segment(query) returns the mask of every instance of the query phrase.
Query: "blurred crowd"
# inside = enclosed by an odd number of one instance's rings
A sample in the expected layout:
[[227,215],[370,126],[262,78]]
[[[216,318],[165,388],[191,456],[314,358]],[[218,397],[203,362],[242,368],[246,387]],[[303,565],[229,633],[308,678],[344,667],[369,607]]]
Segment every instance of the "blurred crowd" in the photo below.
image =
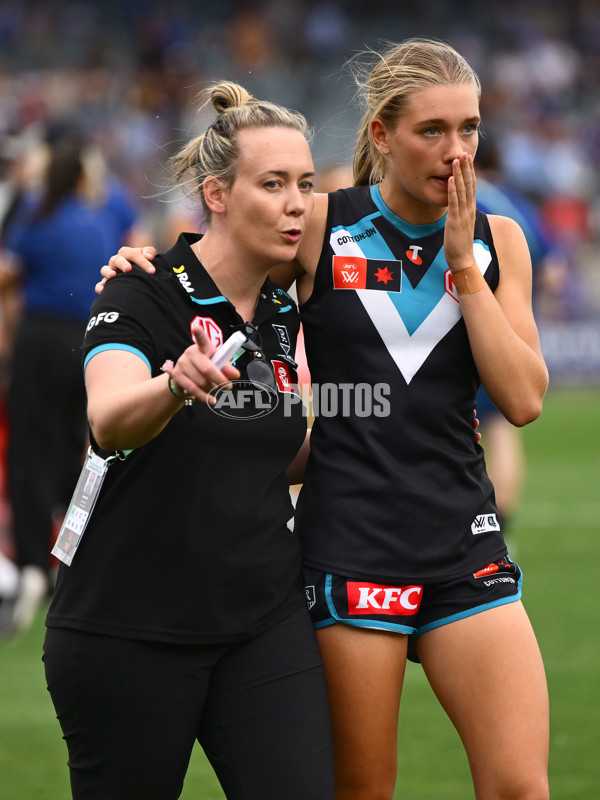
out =
[[364,0],[263,0],[258,2],[187,0],[142,0],[89,2],[64,0],[50,4],[37,0],[0,0],[0,133],[5,161],[24,149],[50,119],[74,117],[91,132],[103,150],[112,169],[127,182],[138,198],[157,245],[170,244],[173,229],[193,213],[177,195],[165,191],[163,166],[167,156],[199,125],[197,94],[209,81],[225,77],[238,80],[254,93],[297,108],[307,115],[315,131],[313,150],[318,170],[349,160],[359,111],[352,107],[353,81],[343,63],[367,48],[413,35],[429,35],[449,40],[468,57],[479,73],[484,87],[483,117],[485,134],[498,150],[502,181],[536,204],[568,255],[570,275],[561,297],[540,305],[543,314],[556,319],[584,318],[599,312],[600,290],[595,267],[600,229],[599,181],[600,171],[600,2],[593,0],[491,0],[484,4],[463,0],[406,0],[398,4],[373,4]]

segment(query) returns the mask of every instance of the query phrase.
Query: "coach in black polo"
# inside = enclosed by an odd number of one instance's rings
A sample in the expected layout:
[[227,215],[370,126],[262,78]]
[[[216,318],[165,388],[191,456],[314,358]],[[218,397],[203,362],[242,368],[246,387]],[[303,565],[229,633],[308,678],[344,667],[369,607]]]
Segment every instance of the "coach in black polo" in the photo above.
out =
[[[109,468],[102,493],[68,574],[60,581],[47,623],[93,632],[177,643],[231,642],[252,636],[303,603],[295,583],[300,569],[300,545],[286,526],[293,513],[286,486],[285,468],[304,439],[306,423],[300,403],[278,403],[266,416],[226,418],[199,402],[180,410],[160,435]],[[243,321],[229,301],[223,297],[182,234],[174,248],[156,259],[157,275],[150,276],[137,269],[110,281],[94,305],[84,344],[85,365],[101,349],[128,349],[146,361],[154,377],[167,359],[173,360],[192,343],[191,326],[200,319],[206,330],[225,340]],[[286,366],[291,385],[296,382],[293,354],[299,323],[294,301],[267,278],[260,294],[253,323],[261,338],[266,359]],[[166,576],[177,576],[177,594],[160,590]],[[107,575],[107,581],[97,581],[98,572]],[[289,390],[279,382],[277,393]],[[169,465],[167,470],[157,470],[157,464]]]
[[[119,675],[125,685],[148,686],[148,714],[173,712],[173,722],[165,732],[170,742],[187,732],[178,708],[187,707],[192,718],[199,661],[212,671],[211,686],[215,699],[204,712],[201,743],[208,755],[231,749],[244,755],[235,765],[214,763],[223,784],[260,769],[256,751],[264,752],[263,739],[279,738],[281,744],[269,756],[273,790],[284,782],[290,755],[302,762],[304,749],[329,763],[329,724],[322,666],[301,590],[299,542],[287,525],[292,515],[285,469],[305,437],[306,421],[300,402],[282,402],[296,382],[294,351],[299,324],[295,303],[268,278],[261,289],[253,321],[266,362],[271,363],[274,387],[256,394],[261,403],[257,415],[236,416],[236,403],[222,405],[228,416],[199,401],[180,409],[159,436],[110,466],[98,501],[70,568],[61,563],[56,592],[46,621],[55,630],[57,647],[67,629],[78,631],[96,657],[97,672],[86,679],[103,681],[107,656],[114,642],[114,659],[126,665]],[[243,321],[229,301],[224,298],[189,246],[194,238],[182,236],[171,250],[155,260],[156,276],[137,270],[110,281],[94,305],[84,344],[85,363],[105,348],[127,348],[146,361],[155,377],[166,360],[174,360],[192,342],[191,325],[198,320],[213,337],[226,339]],[[100,703],[82,708],[81,714],[110,729],[117,748],[124,746],[111,709]],[[278,678],[282,657],[289,670],[303,674],[304,687],[291,699],[285,682]],[[280,714],[289,715],[288,728],[298,728],[297,714],[311,732],[292,742],[275,720]],[[74,673],[66,678],[76,692],[83,667],[70,655],[65,658]],[[272,674],[265,679],[255,672],[265,658],[265,648],[271,648]],[[236,362],[245,387],[252,351],[242,353]],[[321,764],[322,784],[315,784],[315,791],[328,791],[327,769]],[[174,658],[186,680],[172,678]],[[251,680],[255,683],[253,694],[237,691]],[[159,679],[165,695],[157,697],[154,688]],[[144,715],[140,716],[139,736],[144,736]],[[155,672],[165,663],[164,682]],[[271,398],[271,410],[264,414],[265,398]],[[232,744],[221,738],[225,735],[241,738]],[[123,703],[123,690],[115,695],[115,703]],[[139,705],[134,705],[130,716],[139,715]]]

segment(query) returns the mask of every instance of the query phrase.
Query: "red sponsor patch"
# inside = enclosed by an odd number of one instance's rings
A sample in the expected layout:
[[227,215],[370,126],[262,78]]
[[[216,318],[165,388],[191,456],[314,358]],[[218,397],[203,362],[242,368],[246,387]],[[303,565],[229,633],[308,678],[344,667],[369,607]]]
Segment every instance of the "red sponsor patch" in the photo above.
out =
[[416,614],[420,606],[424,587],[415,585],[401,586],[392,586],[352,581],[347,581],[348,611],[349,615],[358,615],[363,614],[378,615],[403,616]]
[[333,276],[335,289],[362,289],[366,288],[367,274],[367,259],[363,257],[333,255]]
[[474,578],[478,578],[485,577],[498,572],[499,568],[497,564],[493,563],[480,570],[472,574]]
[[393,259],[371,259],[358,256],[349,256],[333,255],[333,279],[334,289],[360,289],[377,290],[389,292],[401,292],[402,263]]
[[514,565],[503,559],[490,564],[474,573],[472,577],[476,578],[486,577],[501,571],[513,571]]
[[272,360],[273,368],[279,392],[294,392],[294,387],[291,376],[289,365],[282,361],[276,360]]

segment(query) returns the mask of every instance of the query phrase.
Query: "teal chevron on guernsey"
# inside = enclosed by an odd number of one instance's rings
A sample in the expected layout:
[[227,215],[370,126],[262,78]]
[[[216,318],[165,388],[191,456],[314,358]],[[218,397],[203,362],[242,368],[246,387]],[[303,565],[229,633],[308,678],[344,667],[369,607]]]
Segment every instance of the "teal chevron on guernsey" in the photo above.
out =
[[[448,267],[444,257],[443,242],[444,217],[434,223],[425,225],[412,225],[399,218],[384,205],[377,185],[370,188],[372,199],[378,209],[378,213],[370,213],[348,226],[337,226],[331,231],[330,242],[334,255],[357,259],[380,260],[401,265],[404,276],[413,275],[411,280],[402,280],[401,291],[374,291],[367,286],[354,290],[406,382],[410,383],[433,350],[462,317],[460,305],[455,295],[449,291],[446,278]],[[482,239],[476,238],[473,247],[474,258],[483,275],[493,259],[489,247]],[[394,252],[385,240],[383,230],[391,226],[401,235],[403,243],[401,252]],[[417,248],[420,255],[420,266],[415,266],[410,257]],[[339,290],[334,280],[334,291]]]

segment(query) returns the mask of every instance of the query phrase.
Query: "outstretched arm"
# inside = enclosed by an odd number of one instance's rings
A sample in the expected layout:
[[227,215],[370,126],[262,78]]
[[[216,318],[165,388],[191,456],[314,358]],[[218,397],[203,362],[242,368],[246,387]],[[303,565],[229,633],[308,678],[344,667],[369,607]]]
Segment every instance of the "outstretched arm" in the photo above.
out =
[[200,401],[211,402],[208,392],[216,386],[238,378],[240,372],[229,364],[220,370],[209,360],[215,348],[201,328],[193,329],[195,343],[186,349],[168,372],[152,378],[146,364],[140,357],[123,350],[109,350],[100,352],[93,356],[87,365],[85,379],[88,398],[88,417],[93,434],[100,447],[105,450],[134,449],[143,445],[160,433],[175,413],[180,410],[186,399],[184,392]]

